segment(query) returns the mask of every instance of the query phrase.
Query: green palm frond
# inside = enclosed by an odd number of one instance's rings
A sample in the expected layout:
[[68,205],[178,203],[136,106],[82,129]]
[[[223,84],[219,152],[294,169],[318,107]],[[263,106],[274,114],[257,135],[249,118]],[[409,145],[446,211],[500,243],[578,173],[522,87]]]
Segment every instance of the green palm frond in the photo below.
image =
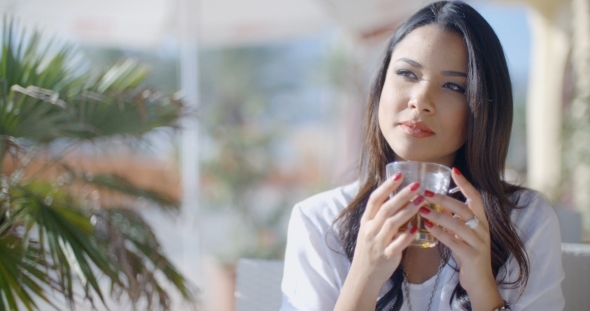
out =
[[40,254],[47,254],[46,260],[52,268],[57,271],[57,284],[68,300],[73,301],[74,297],[74,286],[77,279],[81,282],[88,295],[95,293],[104,301],[103,295],[100,289],[93,269],[97,268],[105,275],[118,282],[117,270],[101,248],[96,243],[93,237],[94,228],[88,216],[81,212],[71,197],[55,188],[50,183],[33,182],[23,185],[17,185],[11,189],[11,200],[16,210],[26,209],[26,213],[15,215],[24,228],[29,228],[25,237],[29,238],[34,232],[36,237],[40,237]]
[[24,89],[12,87],[12,104],[5,109],[0,111],[0,134],[17,138],[25,138],[42,143],[47,143],[59,138],[70,137],[79,132],[83,132],[83,124],[74,121],[73,116],[63,108],[48,104],[44,101],[31,96],[27,94],[21,93]]
[[45,272],[40,262],[43,262],[43,257],[39,256],[39,251],[34,244],[25,246],[22,239],[14,236],[2,236],[0,240],[0,275],[0,310],[19,310],[19,303],[23,305],[27,310],[33,310],[37,308],[36,299],[40,299],[52,305],[45,292],[46,289],[52,287],[52,282]]
[[76,53],[71,46],[51,40],[42,45],[42,36],[37,31],[30,34],[23,30],[19,32],[13,21],[5,18],[3,23],[1,56],[0,65],[0,76],[2,80],[2,96],[4,100],[3,104],[10,104],[6,100],[11,86],[18,85],[24,88],[34,86],[40,89],[47,89],[57,94],[62,93],[79,93],[86,77],[77,71],[81,64],[80,58],[76,57]]
[[37,32],[29,36],[24,32],[17,32],[12,22],[5,20],[4,25],[0,66],[0,134],[46,143],[65,138],[86,140],[123,135],[135,136],[144,134],[159,126],[177,126],[176,122],[182,113],[182,105],[177,101],[150,90],[137,87],[149,72],[148,68],[132,60],[122,61],[104,72],[98,74],[82,61],[83,57],[74,48],[51,41],[43,46],[41,37]]
[[[0,53],[0,310],[39,310],[38,302],[44,301],[58,309],[58,301],[64,301],[73,309],[82,298],[96,308],[94,297],[105,304],[107,294],[116,299],[126,296],[134,304],[146,300],[148,310],[170,310],[169,284],[188,301],[194,301],[195,291],[164,255],[153,231],[133,208],[131,199],[128,206],[104,208],[99,201],[91,205],[76,192],[81,185],[101,189],[131,198],[145,198],[164,210],[179,211],[179,202],[157,191],[137,186],[117,174],[94,174],[92,179],[87,172],[72,169],[52,146],[75,146],[88,142],[96,144],[120,137],[140,140],[143,135],[158,127],[176,128],[184,108],[180,101],[140,86],[148,73],[148,68],[132,60],[123,61],[102,72],[97,72],[85,63],[81,54],[72,47],[53,40],[45,41],[38,32],[19,31],[12,20],[4,19]],[[64,171],[75,178],[67,182],[26,179],[24,173],[31,162],[45,153],[43,169],[51,167]],[[104,291],[98,279],[105,279],[111,286],[111,292]],[[10,170],[5,167],[6,163],[13,163]],[[64,299],[56,299],[55,294],[61,294]],[[11,161],[4,161],[9,154]]]
[[132,89],[138,85],[141,81],[147,77],[149,70],[144,66],[138,66],[137,60],[127,59],[113,66],[104,75],[103,74],[93,87],[96,93],[115,92],[119,92]]
[[83,139],[92,139],[122,135],[128,135],[139,136],[161,126],[177,126],[175,122],[179,119],[181,111],[180,103],[167,99],[163,100],[154,96],[148,89],[140,92],[129,91],[124,94],[115,94],[110,97],[88,93],[82,98],[73,100],[74,105],[72,109],[77,120],[90,131],[80,132],[78,138]]
[[179,211],[180,205],[178,201],[162,193],[146,188],[136,186],[125,178],[115,174],[84,174],[63,163],[63,166],[76,180],[81,181],[87,184],[96,186],[100,189],[111,191],[115,193],[131,197],[141,197],[153,203],[166,210],[173,211]]
[[[97,213],[101,239],[107,248],[118,249],[115,253],[120,270],[124,271],[126,282],[136,292],[148,291],[148,294],[144,296],[150,305],[153,301],[160,301],[166,305],[170,303],[168,294],[161,289],[161,284],[157,280],[159,274],[167,279],[170,284],[174,285],[182,296],[192,302],[195,290],[187,284],[186,280],[176,269],[168,259],[161,255],[161,247],[149,225],[140,217],[126,208],[110,208]],[[135,300],[140,297],[130,297]]]

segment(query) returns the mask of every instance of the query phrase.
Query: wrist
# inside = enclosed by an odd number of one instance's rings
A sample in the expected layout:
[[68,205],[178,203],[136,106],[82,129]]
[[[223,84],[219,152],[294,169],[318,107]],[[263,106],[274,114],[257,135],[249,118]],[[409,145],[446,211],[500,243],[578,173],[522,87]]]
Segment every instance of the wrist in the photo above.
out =
[[376,301],[380,291],[380,287],[377,287],[371,280],[370,276],[359,271],[356,271],[351,268],[346,278],[335,306],[334,311],[341,311],[364,310],[374,310],[376,306]]
[[502,297],[495,282],[492,284],[482,284],[482,286],[475,287],[468,291],[467,293],[471,302],[472,308],[473,311],[486,311],[507,310],[505,309],[500,309],[506,304]]
[[377,297],[382,287],[386,280],[381,283],[381,280],[375,277],[365,269],[359,268],[353,264],[346,278],[345,283],[354,288],[360,293],[364,295],[374,296]]

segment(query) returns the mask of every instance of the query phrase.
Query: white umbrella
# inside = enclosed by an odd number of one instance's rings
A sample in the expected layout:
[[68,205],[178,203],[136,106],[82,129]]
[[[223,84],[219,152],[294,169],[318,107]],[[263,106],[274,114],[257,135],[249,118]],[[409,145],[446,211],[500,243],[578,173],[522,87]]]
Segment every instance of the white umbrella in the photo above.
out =
[[186,1],[191,8],[189,12],[182,8],[182,0],[2,0],[0,4],[0,12],[15,16],[24,26],[35,26],[44,31],[58,34],[84,44],[122,48],[141,49],[157,47],[168,41],[176,39],[182,15],[194,19],[200,45],[211,46],[246,44],[295,37],[315,32],[324,27],[337,24],[346,31],[362,37],[370,37],[389,31],[410,13],[426,3],[422,1],[392,0],[211,0]]
[[222,45],[258,42],[298,35],[315,31],[323,25],[326,20],[313,0],[285,0],[281,1],[263,0],[238,1],[232,0],[212,0],[190,1],[191,12],[185,12],[181,0],[15,0],[0,1],[0,12],[18,17],[20,23],[26,26],[35,26],[45,32],[52,32],[85,44],[122,48],[141,49],[157,47],[176,37],[183,15],[195,20],[200,45]]

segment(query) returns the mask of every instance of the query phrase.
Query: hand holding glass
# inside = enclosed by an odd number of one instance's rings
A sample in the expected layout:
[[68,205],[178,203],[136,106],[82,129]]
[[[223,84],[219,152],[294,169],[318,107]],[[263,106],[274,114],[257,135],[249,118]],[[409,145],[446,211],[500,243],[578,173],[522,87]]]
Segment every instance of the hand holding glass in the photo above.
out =
[[[388,178],[401,171],[403,175],[402,183],[397,189],[401,189],[414,182],[420,182],[420,188],[418,195],[424,195],[424,190],[429,190],[435,193],[443,194],[447,194],[450,182],[451,172],[450,168],[436,163],[413,161],[399,161],[390,163],[386,167],[386,174]],[[428,248],[436,246],[438,242],[425,226],[419,213],[414,217],[404,226],[399,230],[402,231],[406,230],[408,225],[409,227],[417,226],[418,230],[415,237],[410,246]],[[440,212],[442,208],[441,206],[428,203],[423,206]],[[390,197],[396,194],[392,193]]]

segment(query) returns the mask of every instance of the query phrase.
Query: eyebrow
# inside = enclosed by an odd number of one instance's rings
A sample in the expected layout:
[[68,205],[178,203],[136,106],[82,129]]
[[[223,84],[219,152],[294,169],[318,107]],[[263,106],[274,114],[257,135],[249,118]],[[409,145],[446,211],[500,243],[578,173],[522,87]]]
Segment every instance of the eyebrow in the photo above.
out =
[[453,71],[449,70],[445,70],[441,72],[443,76],[454,76],[467,77],[467,74],[463,72]]
[[[450,70],[444,70],[440,73],[445,76],[452,76],[467,77],[467,74],[463,72],[456,71]],[[399,58],[396,62],[402,61],[407,63],[412,66],[419,69],[422,69],[423,67],[421,64],[413,60],[408,58],[402,57],[403,58]]]
[[402,57],[403,58],[399,58],[396,62],[402,61],[407,63],[414,67],[419,68],[417,69],[421,69],[424,67],[421,64],[413,60],[408,58]]

